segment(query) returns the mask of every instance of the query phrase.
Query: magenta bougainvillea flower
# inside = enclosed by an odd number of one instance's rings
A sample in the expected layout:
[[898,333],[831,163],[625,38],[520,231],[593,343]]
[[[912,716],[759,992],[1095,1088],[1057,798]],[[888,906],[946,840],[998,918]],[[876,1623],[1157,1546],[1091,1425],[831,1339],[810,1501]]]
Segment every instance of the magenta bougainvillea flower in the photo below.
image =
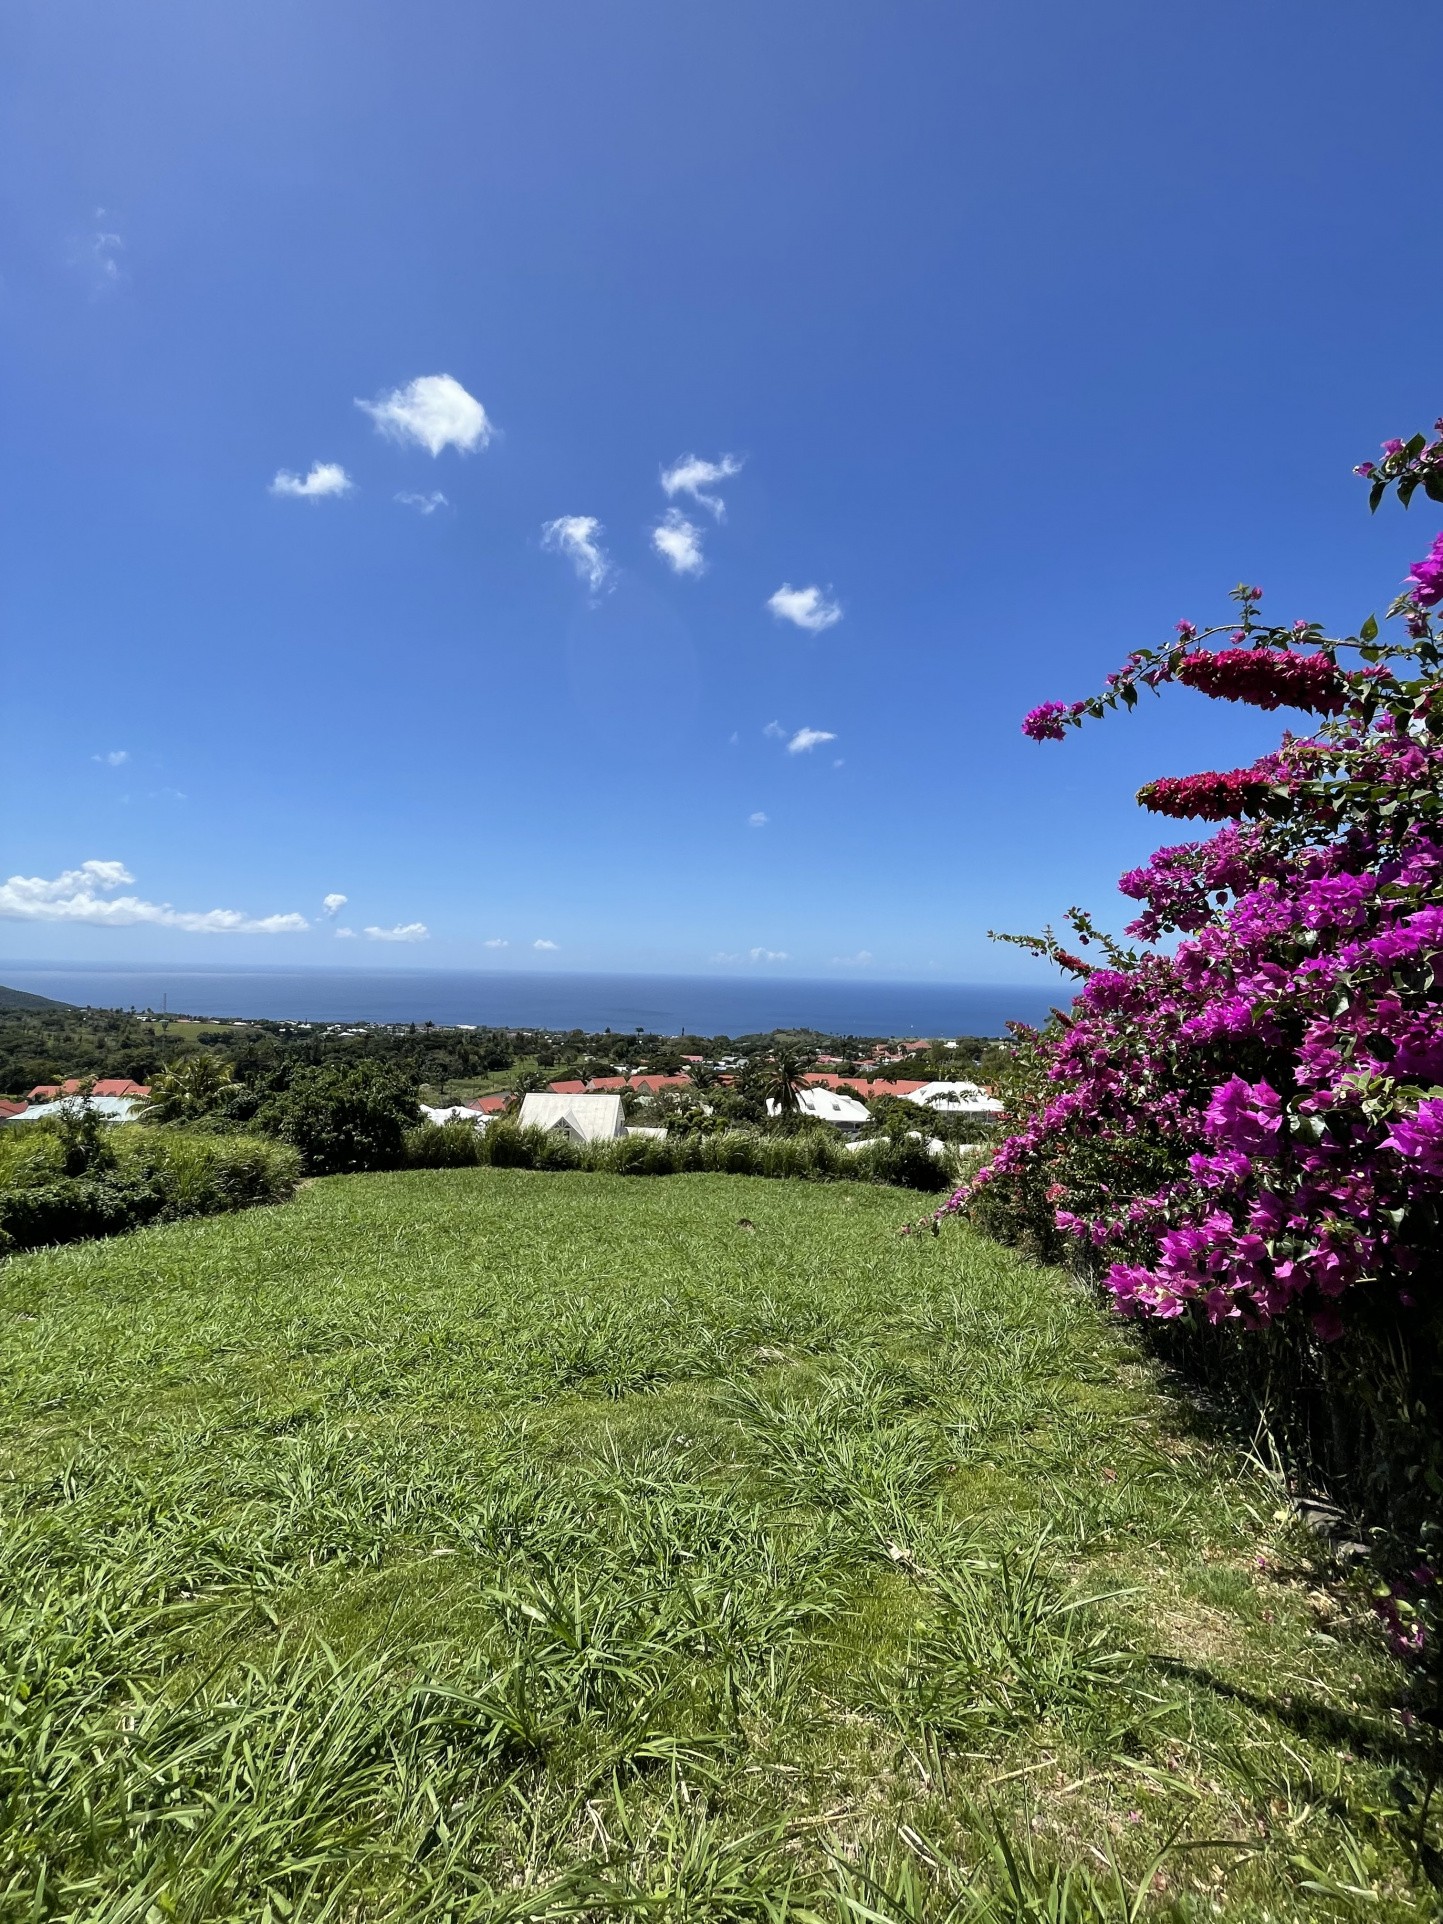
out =
[[[1329,639],[1310,621],[1268,627],[1258,620],[1259,588],[1235,589],[1244,626],[1177,624],[1178,639],[1157,650],[1136,650],[1088,701],[1047,701],[1027,715],[1023,732],[1042,742],[1175,681],[1214,698],[1324,717],[1308,739],[1289,737],[1251,767],[1154,780],[1138,796],[1155,813],[1222,824],[1208,839],[1163,848],[1119,884],[1138,910],[1126,933],[1148,947],[1133,950],[1099,935],[1080,910],[1068,914],[1082,947],[1102,945],[1095,962],[1047,937],[1027,942],[1083,981],[1066,1017],[1025,1039],[1030,1093],[998,1150],[942,1211],[967,1210],[980,1196],[1034,1196],[1125,1314],[1254,1329],[1288,1316],[1324,1344],[1340,1339],[1364,1294],[1402,1316],[1436,1314],[1443,1193],[1443,645],[1429,611],[1443,602],[1443,534],[1437,536],[1389,611],[1407,635],[1385,641],[1371,616],[1357,636]],[[1387,442],[1381,462],[1360,464],[1376,503],[1387,488],[1443,502],[1443,424],[1437,441]]]

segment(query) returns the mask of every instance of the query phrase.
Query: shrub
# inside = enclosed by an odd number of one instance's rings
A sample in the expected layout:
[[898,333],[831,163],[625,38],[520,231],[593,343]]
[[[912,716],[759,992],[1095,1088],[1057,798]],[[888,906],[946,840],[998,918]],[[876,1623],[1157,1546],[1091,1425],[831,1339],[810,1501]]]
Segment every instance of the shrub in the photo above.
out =
[[[1022,939],[1083,981],[1071,1012],[1025,1042],[1009,1112],[1012,1135],[952,1204],[1013,1238],[1069,1249],[1126,1314],[1175,1330],[1168,1347],[1272,1414],[1282,1447],[1330,1476],[1358,1502],[1418,1516],[1443,1493],[1443,1296],[1438,1289],[1443,1146],[1443,658],[1433,611],[1443,599],[1443,534],[1387,612],[1404,630],[1385,641],[1373,616],[1341,639],[1304,620],[1276,628],[1261,618],[1259,588],[1235,589],[1236,618],[1204,632],[1182,621],[1174,644],[1133,654],[1097,697],[1033,710],[1023,731],[1042,741],[1171,682],[1266,709],[1290,705],[1324,718],[1309,739],[1286,738],[1250,768],[1153,781],[1138,796],[1154,812],[1227,824],[1208,839],[1162,849],[1120,885],[1143,908],[1126,932],[1146,943],[1178,935],[1174,952],[1117,944],[1076,909],[1067,918],[1093,963],[1052,936]],[[1437,440],[1387,443],[1382,464],[1363,464],[1376,505],[1390,486],[1443,502],[1443,422]]]
[[580,1145],[565,1133],[518,1129],[512,1121],[493,1121],[478,1140],[476,1160],[491,1166],[553,1171],[582,1169],[637,1176],[658,1176],[685,1173],[720,1173],[806,1180],[848,1180],[895,1184],[923,1190],[945,1189],[949,1180],[947,1165],[931,1156],[922,1142],[876,1143],[854,1152],[828,1134],[809,1132],[788,1135],[739,1130],[707,1135],[683,1134],[664,1138],[626,1137]]
[[256,1116],[256,1127],[293,1145],[299,1151],[307,1174],[326,1174],[394,1168],[403,1164],[407,1131],[417,1125],[420,1116],[414,1088],[400,1073],[377,1061],[363,1060],[354,1063],[316,1066],[299,1072],[285,1090],[265,1103]]
[[474,1166],[484,1160],[482,1145],[483,1132],[473,1124],[454,1119],[443,1124],[426,1122],[406,1131],[403,1140],[403,1158],[407,1168],[444,1168]]
[[297,1153],[285,1145],[245,1136],[202,1136],[171,1129],[110,1125],[101,1164],[80,1175],[65,1173],[66,1141],[55,1123],[43,1121],[8,1128],[0,1137],[0,1252],[108,1235],[156,1221],[222,1213],[239,1208],[282,1201],[292,1194],[300,1173]]

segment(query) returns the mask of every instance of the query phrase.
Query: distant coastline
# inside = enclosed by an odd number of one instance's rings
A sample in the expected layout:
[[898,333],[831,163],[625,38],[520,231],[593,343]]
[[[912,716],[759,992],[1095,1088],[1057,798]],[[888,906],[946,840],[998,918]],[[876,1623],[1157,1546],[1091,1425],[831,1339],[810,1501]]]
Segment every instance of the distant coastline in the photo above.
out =
[[829,1034],[932,1036],[1001,1034],[1009,1020],[1041,1022],[1052,1004],[1068,1000],[1067,990],[1026,985],[817,980],[620,974],[580,974],[431,970],[146,968],[0,962],[0,980],[17,990],[91,1007],[151,1009],[202,1016],[314,1021],[399,1022],[600,1031],[745,1035],[786,1028],[813,1028]]

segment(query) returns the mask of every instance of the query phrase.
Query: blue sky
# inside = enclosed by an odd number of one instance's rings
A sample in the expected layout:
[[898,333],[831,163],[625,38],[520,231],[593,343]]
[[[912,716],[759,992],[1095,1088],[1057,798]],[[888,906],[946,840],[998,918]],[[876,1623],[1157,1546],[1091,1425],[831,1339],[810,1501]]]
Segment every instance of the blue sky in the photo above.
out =
[[[1443,54],[1443,15],[1422,4],[1015,5],[521,0],[265,0],[241,6],[25,0],[7,10],[0,61],[0,327],[6,366],[2,714],[10,775],[0,816],[0,873],[49,884],[0,892],[0,957],[26,959],[775,971],[972,980],[1042,979],[986,928],[1034,928],[1078,901],[1122,922],[1114,877],[1170,836],[1132,803],[1140,781],[1249,757],[1276,738],[1275,721],[1184,695],[1051,747],[1018,734],[1027,707],[1089,692],[1130,648],[1215,616],[1240,576],[1265,584],[1268,611],[1352,625],[1389,598],[1437,513],[1367,515],[1351,464],[1443,410],[1436,163],[1417,134]],[[666,495],[661,477],[688,456],[737,472]],[[210,911],[280,929],[207,933]],[[576,567],[578,540],[606,561],[593,584]],[[672,508],[671,557],[652,541]]]

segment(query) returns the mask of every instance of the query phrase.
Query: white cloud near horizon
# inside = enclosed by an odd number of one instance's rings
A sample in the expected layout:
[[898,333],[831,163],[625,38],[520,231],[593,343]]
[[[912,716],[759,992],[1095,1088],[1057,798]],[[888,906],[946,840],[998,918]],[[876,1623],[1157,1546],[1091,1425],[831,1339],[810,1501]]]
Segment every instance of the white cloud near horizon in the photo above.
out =
[[787,743],[787,752],[793,755],[809,751],[816,746],[837,739],[835,733],[806,727],[797,731]]
[[430,931],[426,924],[418,921],[389,928],[366,926],[363,930],[364,938],[374,941],[395,942],[417,942],[429,939]]
[[786,620],[810,633],[820,633],[840,621],[843,612],[840,603],[831,599],[816,585],[795,589],[787,582],[768,598],[766,605],[777,618]]
[[593,593],[598,592],[611,573],[611,564],[599,542],[603,527],[596,517],[583,515],[556,517],[542,526],[542,547],[567,557]]
[[308,473],[303,477],[284,469],[277,472],[269,487],[270,493],[282,497],[316,500],[342,496],[354,490],[354,484],[341,464],[317,461],[313,463]]
[[703,491],[740,473],[743,465],[743,460],[730,454],[723,454],[714,462],[687,453],[661,474],[660,483],[669,499],[681,492],[709,510],[717,521],[725,518],[725,505],[720,498]]
[[305,917],[295,913],[253,917],[236,910],[182,911],[167,903],[152,903],[134,895],[117,895],[113,892],[136,880],[122,862],[90,860],[52,879],[12,876],[0,886],[0,918],[36,922],[66,922],[106,927],[152,925],[201,934],[279,934],[304,932],[310,925]]
[[510,946],[508,938],[491,938],[484,941],[482,946],[488,949],[502,949]]
[[427,493],[402,492],[393,496],[397,503],[411,507],[423,516],[429,516],[442,507],[450,506],[449,501],[443,492],[438,490]]
[[678,509],[669,508],[662,521],[652,529],[651,540],[653,548],[670,566],[675,573],[697,575],[705,571],[706,563],[702,548],[702,530]]
[[113,768],[121,766],[130,760],[129,751],[123,749],[119,749],[93,755],[92,760],[96,762]]
[[753,947],[748,951],[749,959],[753,962],[773,962],[789,959],[788,952],[770,950],[763,947]]
[[487,446],[495,431],[482,404],[449,374],[424,375],[371,401],[358,398],[355,404],[370,415],[379,432],[393,441],[424,446],[435,458],[449,445],[465,454]]
[[327,893],[323,899],[322,906],[322,915],[327,918],[333,918],[348,901],[348,896],[338,892]]
[[540,951],[557,951],[560,945],[554,941],[543,938],[537,938],[532,945],[533,949]]
[[749,815],[747,819],[747,826],[754,828],[761,828],[767,825],[769,818],[765,812],[758,810]]

